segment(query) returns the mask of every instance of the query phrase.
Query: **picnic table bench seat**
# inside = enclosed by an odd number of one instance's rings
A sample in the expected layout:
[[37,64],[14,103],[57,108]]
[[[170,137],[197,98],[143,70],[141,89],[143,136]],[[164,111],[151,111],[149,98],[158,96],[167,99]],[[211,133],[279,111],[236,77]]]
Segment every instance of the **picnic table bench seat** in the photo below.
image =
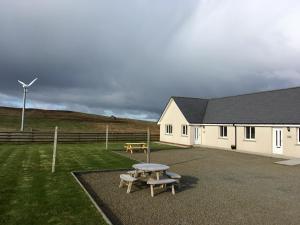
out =
[[177,186],[180,190],[181,186],[180,180],[182,176],[176,173],[168,171],[166,171],[165,174],[168,178],[175,179],[177,184]]
[[173,195],[175,195],[175,191],[174,184],[177,183],[177,180],[173,179],[158,179],[160,180],[154,179],[149,179],[146,183],[150,185],[151,192],[151,196],[154,197],[154,186],[157,185],[163,185],[166,189],[167,185],[167,184],[171,184],[172,192]]
[[127,185],[127,193],[130,193],[131,189],[133,183],[138,180],[138,179],[128,174],[121,174],[120,177],[120,183],[119,187],[122,188],[124,184]]
[[172,179],[181,179],[181,175],[178,174],[173,172],[167,171],[166,170],[165,174]]

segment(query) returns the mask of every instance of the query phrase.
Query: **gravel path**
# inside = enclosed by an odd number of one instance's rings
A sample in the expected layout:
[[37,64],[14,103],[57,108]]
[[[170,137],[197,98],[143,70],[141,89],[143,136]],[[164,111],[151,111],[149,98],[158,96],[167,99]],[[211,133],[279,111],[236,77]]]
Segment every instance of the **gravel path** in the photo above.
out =
[[[171,150],[154,152],[151,156],[152,162],[168,164],[173,171],[183,175],[181,189],[174,197],[170,191],[157,194],[153,199],[150,195],[150,188],[143,186],[135,187],[134,192],[126,195],[126,188],[118,189],[120,171],[116,172],[98,172],[82,174],[80,178],[85,182],[89,190],[115,224],[132,225],[198,225],[203,224],[207,225],[220,224],[224,225],[243,224],[255,225],[266,224],[277,224],[291,225],[300,224],[300,166],[290,167],[274,164],[278,159],[220,150],[204,149],[193,149]],[[140,160],[145,160],[145,155],[141,153],[130,156]]]

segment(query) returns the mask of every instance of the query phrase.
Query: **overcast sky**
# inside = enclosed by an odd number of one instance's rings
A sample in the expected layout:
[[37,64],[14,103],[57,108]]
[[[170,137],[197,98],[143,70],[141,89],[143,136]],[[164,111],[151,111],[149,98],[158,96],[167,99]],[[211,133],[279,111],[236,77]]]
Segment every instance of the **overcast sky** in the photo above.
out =
[[35,77],[40,78],[29,91],[28,99],[29,107],[73,110],[101,114],[121,116],[144,119],[157,119],[170,96],[217,97],[273,89],[300,86],[300,0],[281,0],[127,0],[91,0],[87,1],[65,0],[0,0],[0,105],[21,107],[22,87],[17,83],[18,79],[29,82]]

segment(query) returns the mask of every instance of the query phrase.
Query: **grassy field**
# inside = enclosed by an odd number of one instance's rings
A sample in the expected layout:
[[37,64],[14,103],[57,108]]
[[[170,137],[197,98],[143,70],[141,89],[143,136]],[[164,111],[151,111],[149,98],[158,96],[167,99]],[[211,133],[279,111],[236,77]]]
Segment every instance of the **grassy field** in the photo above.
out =
[[[136,120],[121,118],[112,117],[67,111],[50,110],[28,109],[27,108],[25,116],[25,131],[53,131],[55,125],[59,127],[60,131],[69,132],[104,132],[106,125],[109,125],[110,131],[119,132],[137,132],[144,131],[149,127],[152,133],[159,134],[159,126],[154,122]],[[0,131],[17,131],[20,129],[21,109],[14,108],[0,107]]]
[[[123,143],[110,144],[110,150],[104,150],[104,144],[62,144],[58,145],[56,173],[51,174],[52,150],[52,145],[44,144],[21,145],[9,144],[0,144],[0,224],[21,224],[25,225],[56,224],[82,224],[86,225],[93,224],[105,224],[104,221],[71,175],[70,171],[81,171],[99,169],[130,168],[134,161],[112,152],[111,150],[119,150],[123,147]],[[165,149],[169,149],[173,147],[151,143],[152,150]]]

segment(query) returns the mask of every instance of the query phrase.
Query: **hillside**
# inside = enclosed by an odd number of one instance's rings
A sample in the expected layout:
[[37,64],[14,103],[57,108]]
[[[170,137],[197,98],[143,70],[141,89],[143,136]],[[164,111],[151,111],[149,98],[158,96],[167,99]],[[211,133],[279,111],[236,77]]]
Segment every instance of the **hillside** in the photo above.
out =
[[[152,133],[159,133],[159,126],[154,122],[112,117],[82,113],[78,112],[55,110],[26,109],[25,124],[25,131],[48,131],[53,130],[55,126],[58,126],[61,131],[72,132],[104,132],[106,125],[109,125],[109,130],[116,132],[131,132],[146,131],[147,127],[149,127]],[[0,107],[0,131],[17,131],[20,129],[21,113],[21,108]]]

